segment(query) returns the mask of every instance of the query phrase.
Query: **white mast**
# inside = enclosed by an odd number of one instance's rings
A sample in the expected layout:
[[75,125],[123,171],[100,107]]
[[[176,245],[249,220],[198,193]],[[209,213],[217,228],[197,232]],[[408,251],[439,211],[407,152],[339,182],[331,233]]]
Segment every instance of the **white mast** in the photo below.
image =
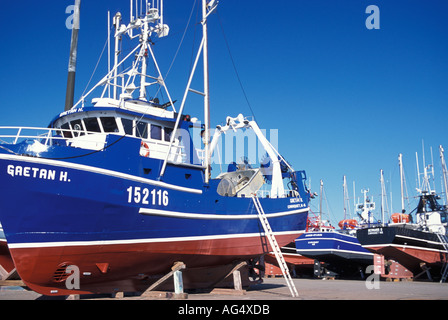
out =
[[115,27],[116,30],[115,35],[115,42],[114,61],[114,65],[113,86],[113,99],[117,99],[117,88],[118,66],[119,61],[118,63],[120,53],[119,48],[120,41],[121,35],[119,35],[119,33],[121,22],[121,13],[119,12],[114,16],[113,21],[113,23]]
[[344,207],[344,219],[348,218],[347,217],[346,199],[346,177],[344,174],[343,179],[343,191]]
[[[148,51],[147,47],[149,38],[148,30],[149,32],[149,23],[147,17],[143,20],[142,44],[142,48],[140,52],[142,65],[141,70],[140,92],[139,97],[140,100],[144,100],[146,97],[146,83],[147,63],[147,59]],[[148,6],[146,5],[145,13],[149,10]]]
[[348,189],[347,184],[346,177],[344,174],[343,179],[343,184],[344,202],[344,219],[348,218],[347,217],[347,208],[348,206],[349,217],[351,220],[352,216],[350,206],[349,198],[348,193]]
[[[110,19],[110,11],[108,11],[108,30],[107,35],[108,33],[108,39],[107,43],[108,47],[108,74],[110,74],[111,70],[111,52],[110,39],[111,35],[110,30],[111,30]],[[108,90],[108,97],[110,98],[111,91],[110,89],[110,85],[107,86]],[[131,4],[132,4],[132,0],[131,0]]]
[[418,190],[421,190],[420,178],[419,163],[418,158],[418,154],[416,151],[416,160],[417,174],[417,178]]
[[445,199],[445,205],[448,205],[448,176],[447,167],[444,156],[444,150],[441,144],[439,147],[440,156],[441,160],[442,172],[442,176],[444,185]]
[[203,28],[203,42],[204,40],[203,49],[204,78],[204,122],[205,128],[204,135],[205,167],[205,183],[209,183],[210,173],[210,164],[211,160],[209,151],[210,135],[210,110],[209,87],[209,81],[208,58],[208,43],[207,20],[207,0],[202,0],[202,12],[203,18],[202,22]]
[[321,178],[320,183],[320,202],[319,219],[319,230],[321,230],[322,226],[322,209],[323,187],[323,181]]
[[[189,91],[200,94],[204,97],[204,116],[205,130],[204,134],[205,158],[204,164],[205,170],[205,183],[209,183],[210,175],[210,164],[211,160],[210,149],[210,111],[208,65],[208,44],[207,21],[208,15],[214,11],[218,4],[215,0],[211,0],[207,5],[207,0],[202,0],[202,12],[203,16],[201,22],[203,26],[203,37],[194,63],[182,101],[170,143],[167,154],[160,173],[160,178],[162,178],[165,172],[168,158],[174,139],[181,115],[186,101],[187,95]],[[196,90],[190,88],[199,58],[202,52],[204,63],[204,92],[202,93]]]
[[382,222],[384,225],[385,217],[385,200],[384,202],[385,194],[385,190],[384,177],[384,173],[382,169],[380,171],[381,193],[381,210]]
[[399,165],[400,173],[401,191],[401,205],[402,213],[405,213],[404,196],[404,179],[403,168],[402,155],[400,152],[399,157]]

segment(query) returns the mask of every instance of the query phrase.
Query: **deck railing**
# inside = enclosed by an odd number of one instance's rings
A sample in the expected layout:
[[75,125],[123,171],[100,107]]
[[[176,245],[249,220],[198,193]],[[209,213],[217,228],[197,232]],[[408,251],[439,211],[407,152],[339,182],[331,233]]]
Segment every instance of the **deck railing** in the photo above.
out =
[[89,132],[66,129],[52,128],[26,127],[17,127],[10,126],[6,127],[0,127],[0,143],[7,144],[17,144],[28,140],[33,141],[37,141],[46,146],[50,146],[54,144],[64,144],[68,146],[72,145],[82,147],[82,144],[95,144],[96,148],[104,148],[106,135],[108,134],[95,132]]

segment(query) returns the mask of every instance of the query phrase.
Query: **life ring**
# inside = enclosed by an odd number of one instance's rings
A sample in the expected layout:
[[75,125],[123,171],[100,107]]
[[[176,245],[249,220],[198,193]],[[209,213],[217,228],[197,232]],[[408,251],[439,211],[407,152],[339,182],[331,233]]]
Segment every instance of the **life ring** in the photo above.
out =
[[147,143],[142,141],[141,144],[140,155],[144,157],[149,157],[150,153],[148,144]]

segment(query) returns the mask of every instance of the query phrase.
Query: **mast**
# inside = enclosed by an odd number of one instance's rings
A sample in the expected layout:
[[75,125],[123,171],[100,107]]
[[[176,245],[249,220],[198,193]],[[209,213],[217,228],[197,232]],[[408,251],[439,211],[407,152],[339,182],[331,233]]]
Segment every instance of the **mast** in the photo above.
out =
[[69,110],[73,107],[74,101],[75,77],[76,73],[77,53],[78,41],[78,37],[80,26],[80,10],[81,0],[76,0],[75,3],[73,20],[73,24],[71,40],[70,56],[69,60],[67,84],[65,106],[65,111]]
[[[142,40],[141,38],[142,44],[142,48],[140,53],[142,66],[141,65],[140,90],[139,99],[141,100],[145,100],[146,96],[146,82],[147,64],[148,48],[147,48],[149,37],[149,23],[147,18],[146,17],[143,21]],[[148,4],[146,4],[145,11],[145,15],[147,14],[148,8]]]
[[418,190],[421,190],[420,177],[419,164],[417,151],[416,153],[416,160],[417,174],[417,178]]
[[119,48],[121,35],[119,35],[119,33],[122,17],[120,12],[117,12],[113,19],[113,23],[115,27],[116,31],[115,32],[115,44],[114,57],[114,61],[113,88],[113,99],[117,99],[117,85],[118,69],[118,65],[120,52]]
[[399,157],[399,164],[400,174],[401,192],[401,205],[402,213],[405,213],[404,196],[404,179],[403,168],[402,155],[400,152]]
[[347,219],[347,207],[348,209],[348,215],[351,220],[352,216],[352,215],[350,207],[350,201],[348,193],[348,189],[347,184],[346,177],[344,174],[343,179],[343,185],[344,203],[344,219]]
[[344,207],[344,220],[347,219],[347,215],[345,214],[347,214],[346,201],[346,177],[344,174],[343,179],[343,191]]
[[209,151],[210,135],[210,110],[209,87],[209,81],[208,58],[208,42],[207,19],[207,0],[202,0],[202,12],[203,18],[202,22],[203,28],[203,38],[204,44],[203,44],[204,84],[204,134],[205,168],[205,183],[208,184],[210,177],[210,165],[211,159]]
[[444,150],[441,144],[439,147],[440,156],[441,160],[442,172],[442,176],[444,185],[445,197],[445,205],[448,205],[448,175],[447,168],[444,156]]
[[319,231],[321,230],[322,224],[322,209],[323,187],[323,181],[321,178],[320,183],[320,201],[319,218]]
[[[205,175],[204,179],[206,184],[208,184],[210,179],[210,165],[211,161],[210,148],[210,111],[208,65],[208,47],[207,18],[216,8],[218,4],[215,0],[211,0],[207,5],[207,0],[202,0],[202,12],[203,16],[201,22],[203,26],[203,36],[189,78],[184,94],[171,138],[170,145],[160,172],[159,179],[163,178],[166,168],[168,158],[174,139],[185,104],[188,92],[190,91],[199,94],[204,97],[204,127],[205,131],[204,134],[205,160],[204,158]],[[197,65],[201,54],[202,54],[204,67],[204,93],[190,88]]]
[[385,201],[386,193],[384,179],[384,172],[381,168],[380,173],[381,191],[381,208],[382,222],[384,226],[385,216],[385,210],[386,206]]

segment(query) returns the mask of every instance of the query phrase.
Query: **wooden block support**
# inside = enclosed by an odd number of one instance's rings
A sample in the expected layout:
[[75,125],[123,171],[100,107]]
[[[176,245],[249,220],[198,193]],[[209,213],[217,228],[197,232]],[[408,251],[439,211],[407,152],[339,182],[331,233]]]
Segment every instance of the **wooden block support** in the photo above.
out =
[[245,265],[246,265],[245,261],[244,263],[237,264],[228,275],[232,274],[233,277],[234,289],[220,288],[215,288],[209,293],[214,294],[235,295],[245,295],[247,290],[243,290],[241,276],[241,272],[238,270]]
[[183,262],[176,262],[171,269],[171,271],[157,281],[148,288],[142,295],[149,296],[151,291],[155,289],[167,280],[172,276],[174,277],[175,292],[173,296],[176,299],[187,299],[188,295],[183,291],[183,285],[182,274],[181,270],[187,268]]
[[234,272],[233,270],[233,273],[234,289],[238,291],[244,290],[242,288],[241,274],[239,270],[235,270]]
[[0,280],[0,286],[15,286],[26,287],[25,283],[21,280]]
[[184,293],[183,281],[182,276],[182,271],[178,270],[176,271],[175,271],[173,275],[175,291],[176,294],[180,294]]

